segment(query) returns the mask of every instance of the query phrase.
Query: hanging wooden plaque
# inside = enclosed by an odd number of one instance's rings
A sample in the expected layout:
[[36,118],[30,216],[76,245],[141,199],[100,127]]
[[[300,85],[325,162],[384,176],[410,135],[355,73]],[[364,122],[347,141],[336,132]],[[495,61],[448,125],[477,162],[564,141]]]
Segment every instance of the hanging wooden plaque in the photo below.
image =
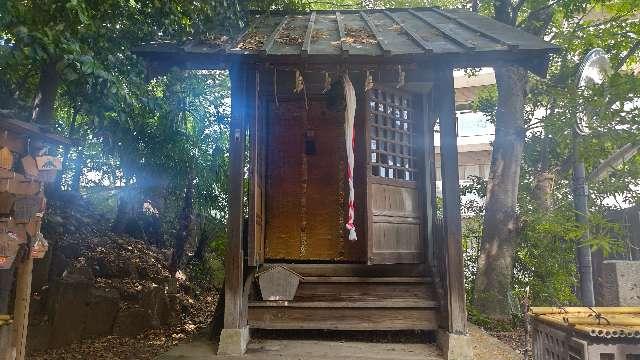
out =
[[10,170],[13,166],[13,155],[10,149],[6,147],[3,147],[0,151],[0,168]]
[[55,181],[58,171],[62,169],[62,163],[60,159],[53,156],[44,155],[36,157],[36,162],[39,172],[38,178],[39,180],[47,183]]
[[25,223],[14,223],[13,225],[8,228],[14,233],[20,244],[27,243],[28,241],[27,224]]
[[39,231],[35,236],[35,240],[32,246],[31,251],[31,256],[36,259],[40,259],[44,258],[49,246],[48,243],[44,237]]
[[41,156],[38,156],[35,158],[38,170],[61,170],[62,168],[62,163],[60,159],[56,157],[52,156],[45,155]]
[[28,155],[21,159],[21,161],[24,172],[25,177],[29,178],[30,179],[37,179],[39,172],[38,167],[36,161],[32,156]]
[[15,233],[8,231],[4,231],[0,232],[0,269],[9,269],[12,265],[17,255],[19,248],[19,243]]
[[32,237],[34,237],[40,232],[42,220],[43,213],[39,212],[35,216],[29,223],[25,224],[25,230],[28,235]]
[[13,217],[17,223],[29,223],[32,219],[39,211],[42,206],[42,201],[39,197],[33,196],[20,196],[15,198],[13,209]]
[[0,269],[4,270],[9,269],[10,269],[14,261],[16,256],[11,256],[7,255],[7,256],[0,255]]
[[37,212],[34,216],[42,218],[44,211],[45,213],[46,207],[46,199],[43,192],[42,191],[37,194],[36,193],[37,205]]
[[0,168],[0,192],[6,192],[13,193],[14,191],[15,178],[16,174],[12,171]]
[[5,192],[1,192],[0,195],[0,215],[6,215],[10,214],[12,208],[14,203],[15,197],[15,195],[11,193]]
[[39,170],[38,178],[37,179],[42,182],[47,183],[49,183],[54,182],[57,176],[57,170]]
[[39,181],[28,179],[24,176],[16,172],[13,186],[13,193],[17,195],[34,195],[41,191],[42,185]]

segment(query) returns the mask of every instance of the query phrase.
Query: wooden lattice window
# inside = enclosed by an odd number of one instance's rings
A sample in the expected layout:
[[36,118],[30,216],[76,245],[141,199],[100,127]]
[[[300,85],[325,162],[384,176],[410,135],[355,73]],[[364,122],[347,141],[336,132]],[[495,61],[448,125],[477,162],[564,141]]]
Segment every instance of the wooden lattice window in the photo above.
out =
[[382,88],[373,88],[368,93],[370,142],[369,146],[372,176],[415,182],[417,175],[415,142],[416,144],[416,129],[414,116],[413,103],[411,97],[394,90],[386,90]]

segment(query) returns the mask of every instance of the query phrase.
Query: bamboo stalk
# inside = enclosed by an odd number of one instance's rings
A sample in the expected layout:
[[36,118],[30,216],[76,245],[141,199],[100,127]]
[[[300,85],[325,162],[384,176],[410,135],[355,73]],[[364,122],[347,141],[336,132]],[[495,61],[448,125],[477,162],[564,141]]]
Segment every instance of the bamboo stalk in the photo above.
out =
[[590,325],[613,326],[640,326],[640,318],[633,318],[629,317],[612,315],[609,315],[599,319],[595,317],[591,316],[588,317],[584,316],[567,316],[563,317],[563,322],[569,325]]
[[561,308],[555,307],[532,307],[530,312],[534,315],[564,314],[570,314],[587,313],[594,314],[594,311],[601,314],[640,314],[640,307],[590,307],[592,308],[584,307],[565,307]]

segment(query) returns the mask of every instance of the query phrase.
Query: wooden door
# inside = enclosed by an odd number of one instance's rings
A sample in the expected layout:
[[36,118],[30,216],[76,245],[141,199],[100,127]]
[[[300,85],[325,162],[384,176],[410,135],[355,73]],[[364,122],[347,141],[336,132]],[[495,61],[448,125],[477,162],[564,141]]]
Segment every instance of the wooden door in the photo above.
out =
[[368,156],[367,166],[368,170],[367,181],[368,264],[419,263],[423,262],[423,220],[421,202],[421,189],[418,185],[421,174],[418,164],[419,158],[417,134],[421,134],[416,107],[418,98],[409,93],[392,88],[377,87],[367,92],[367,104],[366,108]]
[[278,105],[272,104],[269,113],[266,159],[265,200],[266,217],[265,228],[265,256],[266,260],[321,261],[349,261],[351,254],[346,251],[344,223],[346,207],[344,199],[345,179],[344,115],[327,110],[324,98],[313,97],[308,100],[308,109],[303,98],[280,100]]

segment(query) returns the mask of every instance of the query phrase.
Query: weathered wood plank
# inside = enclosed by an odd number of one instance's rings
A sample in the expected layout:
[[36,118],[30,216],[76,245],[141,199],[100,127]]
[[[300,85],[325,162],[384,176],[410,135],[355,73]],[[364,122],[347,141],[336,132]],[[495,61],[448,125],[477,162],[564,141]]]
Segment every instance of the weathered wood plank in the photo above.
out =
[[402,20],[395,14],[387,10],[385,10],[382,12],[395,21],[402,29],[405,32],[417,43],[424,49],[424,52],[428,54],[433,52],[433,48],[421,37],[411,29],[404,24]]
[[536,50],[545,49],[555,51],[560,48],[532,34],[526,32],[521,29],[496,21],[494,19],[465,10],[459,9],[447,9],[446,13],[465,23],[478,29],[485,34],[499,38],[506,42],[518,45],[519,49],[527,49]]
[[[249,177],[250,175],[248,200],[249,210],[249,231],[247,252],[248,264],[251,266],[256,266],[262,263],[264,258],[265,204],[264,205],[265,193],[265,189],[264,178],[266,149],[265,144],[265,133],[266,101],[259,101],[256,94],[256,100],[248,99],[247,110],[247,122],[249,125],[250,151]],[[256,81],[255,88],[259,88],[259,83],[260,79],[259,74],[255,76]]]
[[497,42],[510,48],[515,49],[519,48],[519,45],[513,42],[505,40],[502,38],[486,32],[478,27],[467,22],[462,20],[454,15],[444,11],[437,8],[429,8],[428,10],[436,13],[448,19],[452,20],[458,24],[479,34],[487,38]]
[[423,167],[424,179],[422,183],[424,189],[423,191],[425,231],[426,262],[433,270],[435,265],[434,252],[435,247],[434,242],[435,236],[434,231],[436,211],[436,195],[435,152],[434,131],[435,115],[433,107],[433,90],[428,93],[423,95],[423,111],[422,115],[424,123],[423,128]]
[[425,276],[426,272],[425,267],[421,264],[393,264],[389,265],[383,264],[377,265],[355,264],[265,264],[265,266],[275,266],[282,265],[291,269],[304,277],[311,276],[328,276],[379,277],[402,277]]
[[277,307],[300,308],[434,308],[438,307],[438,303],[435,301],[419,299],[384,299],[378,300],[359,301],[355,300],[347,301],[285,301],[253,301],[249,303],[249,308],[264,307]]
[[392,54],[392,48],[382,33],[378,30],[376,26],[366,13],[361,10],[360,15],[376,38],[383,52],[383,55],[388,56]]
[[342,15],[340,12],[336,12],[336,19],[340,40],[340,47],[343,55],[345,56],[349,54],[349,50],[345,48],[344,43],[346,36],[344,24],[343,20]]
[[455,100],[453,76],[453,69],[448,66],[443,66],[436,71],[438,79],[435,86],[440,89],[439,94],[439,111],[440,127],[443,194],[443,213],[446,245],[447,287],[447,294],[449,317],[449,331],[458,334],[466,334],[466,314],[462,244],[459,178],[455,107]]
[[305,283],[319,282],[324,283],[396,283],[425,283],[430,281],[430,277],[353,277],[343,276],[339,277],[327,276],[310,276],[306,277],[303,277],[302,282]]
[[270,51],[273,46],[276,39],[288,21],[289,20],[289,16],[284,16],[283,20],[280,23],[272,33],[266,39],[260,52],[263,54],[269,54]]
[[252,78],[255,84],[255,71],[251,71],[245,66],[235,65],[230,72],[232,90],[234,94],[232,101],[231,125],[230,129],[229,210],[228,220],[229,236],[225,261],[225,306],[224,327],[228,329],[238,329],[245,326],[247,320],[242,318],[243,302],[243,248],[242,244],[243,238],[243,200],[244,168],[246,107],[252,101],[247,101],[247,98],[255,97],[255,86],[249,86]]
[[33,259],[28,251],[26,258],[17,265],[15,296],[13,334],[13,346],[16,352],[15,357],[16,360],[24,360],[26,357],[27,332],[29,320],[29,310],[31,295],[32,276],[33,266]]
[[316,12],[314,11],[313,11],[310,16],[309,22],[307,28],[304,38],[303,47],[302,45],[301,51],[301,55],[306,57],[309,53],[311,39],[315,23],[316,16]]
[[431,284],[426,283],[378,283],[372,282],[368,283],[328,282],[305,282],[300,285],[293,301],[308,302],[308,301],[347,302],[380,301],[389,299],[394,300],[411,299],[428,300],[430,301],[435,299],[435,290]]
[[461,47],[467,50],[474,50],[475,46],[469,44],[462,38],[457,34],[444,27],[440,26],[427,18],[423,14],[419,13],[412,9],[408,9],[408,12],[420,19],[425,23],[430,26],[437,29],[439,31],[449,39],[456,44]]
[[403,309],[391,308],[362,308],[358,309],[350,308],[293,308],[279,307],[271,308],[267,307],[255,308],[251,307],[249,311],[249,324],[251,328],[274,329],[318,329],[341,330],[437,330],[437,310],[422,308],[407,308]]

